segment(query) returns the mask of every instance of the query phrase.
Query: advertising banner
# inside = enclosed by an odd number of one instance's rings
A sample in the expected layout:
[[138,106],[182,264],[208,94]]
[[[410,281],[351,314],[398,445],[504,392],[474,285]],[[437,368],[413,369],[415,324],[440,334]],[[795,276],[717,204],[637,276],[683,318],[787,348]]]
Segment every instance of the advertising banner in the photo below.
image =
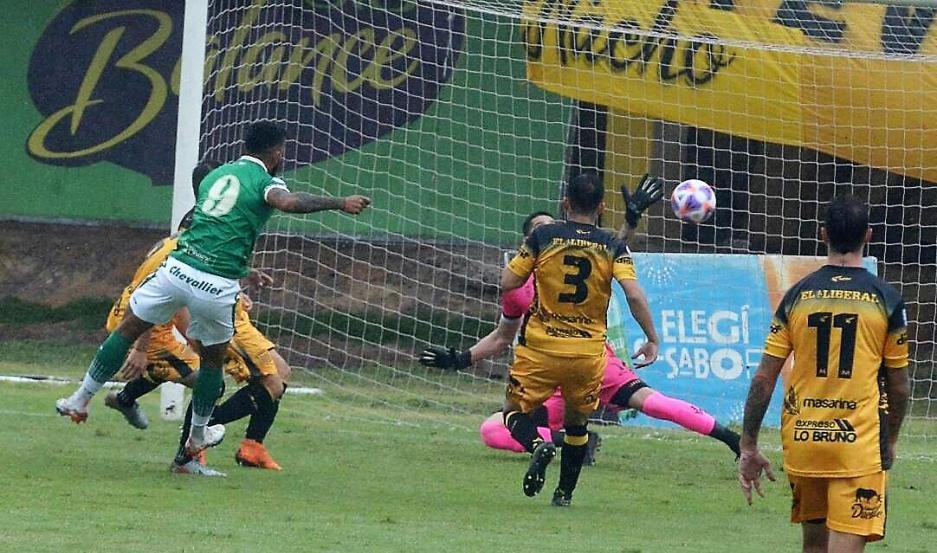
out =
[[[542,90],[504,102],[503,93],[525,69],[522,51],[502,48],[511,41],[512,25],[466,17],[460,9],[413,0],[242,0],[210,3],[205,58],[201,154],[227,160],[240,154],[242,128],[251,119],[270,118],[285,124],[289,133],[286,179],[295,190],[341,195],[361,192],[372,196],[375,208],[357,220],[327,213],[291,226],[290,232],[395,234],[508,242],[515,230],[504,226],[501,214],[537,210],[561,174],[567,109],[561,101],[546,106]],[[170,218],[182,49],[184,2],[157,0],[7,0],[8,11],[24,16],[0,20],[0,46],[10,57],[0,71],[6,86],[0,94],[7,128],[0,141],[7,158],[10,185],[0,190],[0,217],[110,221],[166,226]],[[532,113],[534,103],[552,124],[534,123],[521,128],[504,115]],[[493,207],[466,216],[465,204]],[[535,157],[527,152],[533,143],[545,143]],[[427,218],[427,205],[437,209]]]
[[[751,378],[757,368],[774,310],[788,288],[825,263],[825,258],[795,256],[757,255],[636,253],[634,257],[639,280],[647,295],[661,343],[659,360],[649,367],[638,370],[638,375],[651,386],[667,394],[690,402],[710,413],[722,423],[740,423]],[[609,311],[609,338],[620,356],[630,355],[642,341],[643,333],[631,316],[622,289],[616,285]],[[782,388],[779,382],[765,419],[766,426],[779,426]],[[674,426],[638,413],[635,417],[623,417],[623,423],[647,426]],[[866,269],[876,273],[876,259],[865,258]]]
[[931,100],[937,85],[937,27],[934,9],[844,3],[827,6],[784,0],[699,2],[626,0],[582,2],[575,0],[529,0],[525,5],[524,37],[529,79],[544,89],[579,100],[609,106],[639,116],[677,122],[762,141],[806,147],[937,183],[937,104]]

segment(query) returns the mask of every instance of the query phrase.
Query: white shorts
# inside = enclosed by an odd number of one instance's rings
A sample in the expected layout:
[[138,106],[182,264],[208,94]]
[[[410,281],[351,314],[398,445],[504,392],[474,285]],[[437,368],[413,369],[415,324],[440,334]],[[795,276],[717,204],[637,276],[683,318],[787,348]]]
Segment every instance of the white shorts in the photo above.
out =
[[134,291],[130,299],[130,309],[136,317],[155,325],[168,323],[180,308],[188,307],[191,319],[187,335],[207,346],[228,342],[233,337],[235,308],[240,288],[239,281],[200,271],[171,256]]

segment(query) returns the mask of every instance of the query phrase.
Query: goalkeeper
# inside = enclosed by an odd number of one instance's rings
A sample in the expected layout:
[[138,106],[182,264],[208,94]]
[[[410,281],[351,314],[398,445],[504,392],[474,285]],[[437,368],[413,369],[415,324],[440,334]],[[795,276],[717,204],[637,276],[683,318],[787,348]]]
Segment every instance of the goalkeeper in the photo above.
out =
[[[626,409],[635,409],[653,418],[671,421],[687,429],[716,439],[727,445],[737,457],[739,453],[739,435],[719,423],[710,415],[694,405],[665,395],[655,390],[639,379],[626,362],[616,356],[610,344],[606,342],[607,363],[600,393],[600,405],[614,412]],[[436,346],[428,348],[421,353],[419,360],[425,366],[451,370],[462,370],[483,359],[492,357],[502,352],[512,344],[533,300],[534,285],[532,276],[524,286],[508,293],[502,298],[502,312],[498,327],[466,351]],[[626,187],[620,187],[626,206],[625,224],[619,233],[620,239],[627,240],[632,237],[644,211],[663,197],[663,179],[645,174],[634,193],[629,193]],[[531,414],[543,439],[559,445],[563,442],[561,430],[564,419],[564,402],[558,389],[552,397]],[[492,448],[525,453],[524,447],[515,440],[504,424],[501,413],[497,412],[485,420],[479,429],[483,443]],[[526,238],[537,227],[555,222],[548,212],[535,212],[523,221],[522,231]],[[593,464],[595,454],[601,442],[597,435],[590,432],[589,447],[584,464]]]

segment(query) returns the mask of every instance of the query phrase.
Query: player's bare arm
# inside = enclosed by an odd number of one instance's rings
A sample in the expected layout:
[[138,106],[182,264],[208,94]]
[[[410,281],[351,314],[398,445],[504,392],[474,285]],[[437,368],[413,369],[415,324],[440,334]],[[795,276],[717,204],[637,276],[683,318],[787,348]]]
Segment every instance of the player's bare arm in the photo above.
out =
[[888,409],[886,417],[887,437],[888,435],[887,449],[884,469],[890,469],[895,459],[896,445],[900,429],[907,412],[910,393],[909,372],[907,367],[900,369],[888,369],[885,385],[888,401]]
[[638,368],[648,366],[657,360],[659,341],[647,299],[639,283],[635,280],[621,280],[619,282],[624,290],[630,311],[648,340],[631,356],[635,359],[642,357],[643,361],[634,365]]
[[368,197],[357,195],[343,197],[317,196],[303,192],[290,192],[282,188],[273,188],[266,194],[266,202],[271,206],[281,211],[289,213],[311,213],[328,210],[340,210],[350,214],[358,215],[370,205],[371,201]]
[[452,347],[436,346],[430,346],[420,354],[419,362],[425,366],[444,369],[462,370],[481,360],[490,358],[506,350],[513,342],[523,318],[509,319],[502,317],[499,323],[495,329],[467,350],[461,352]]
[[505,267],[502,272],[500,284],[501,288],[501,293],[502,295],[519,288],[524,285],[529,277],[529,275],[519,276],[512,271],[509,267]]
[[475,362],[492,357],[506,350],[513,342],[520,327],[523,318],[509,319],[502,317],[494,330],[469,349],[471,353],[472,361]]
[[763,497],[760,485],[760,479],[763,471],[770,481],[776,481],[768,460],[758,449],[758,435],[779,375],[786,360],[765,353],[752,380],[744,411],[742,435],[740,445],[741,454],[738,463],[738,481],[743,494],[748,504],[752,505],[752,488]]

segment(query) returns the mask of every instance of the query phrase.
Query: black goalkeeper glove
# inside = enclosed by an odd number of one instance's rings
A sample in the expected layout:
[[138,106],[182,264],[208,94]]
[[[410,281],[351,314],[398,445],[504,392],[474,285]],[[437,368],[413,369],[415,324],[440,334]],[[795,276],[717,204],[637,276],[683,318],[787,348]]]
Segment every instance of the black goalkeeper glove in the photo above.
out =
[[621,186],[620,190],[626,206],[625,218],[628,224],[632,228],[636,228],[639,220],[646,209],[663,198],[663,186],[664,182],[662,178],[648,174],[645,174],[633,194],[629,193],[626,186]]
[[470,349],[460,352],[452,348],[448,348],[437,346],[430,346],[420,354],[419,361],[422,365],[447,370],[461,370],[471,366],[472,362]]

